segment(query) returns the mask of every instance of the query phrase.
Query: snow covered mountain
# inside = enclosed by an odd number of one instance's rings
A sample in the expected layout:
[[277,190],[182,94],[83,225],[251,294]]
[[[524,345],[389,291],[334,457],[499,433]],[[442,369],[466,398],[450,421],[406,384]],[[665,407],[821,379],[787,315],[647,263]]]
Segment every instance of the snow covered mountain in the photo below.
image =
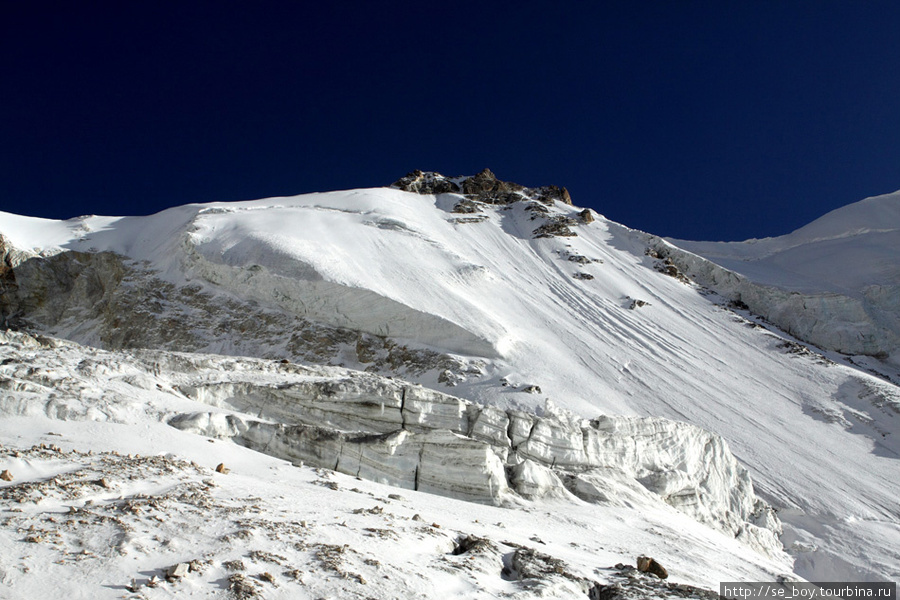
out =
[[[617,582],[644,593],[660,581],[615,565],[648,553],[668,568],[671,581],[715,590],[719,581],[791,579],[865,581],[900,579],[900,534],[897,358],[900,195],[878,197],[837,211],[785,238],[728,245],[665,241],[573,206],[564,187],[524,188],[484,172],[466,179],[414,172],[388,187],[180,207],[145,217],[83,217],[63,222],[0,214],[0,315],[6,325],[0,368],[3,453],[0,463],[15,478],[3,483],[2,578],[19,597],[56,593],[85,565],[105,576],[79,580],[86,597],[117,596],[133,577],[142,597],[164,597],[187,589],[203,597],[243,593],[265,597],[319,597],[330,594],[383,598],[435,595],[448,588],[475,597],[594,594]],[[195,560],[198,571],[149,588],[145,583],[163,567]],[[279,574],[242,572],[237,565],[280,566]],[[203,508],[210,507],[216,534],[202,528]],[[232,474],[213,474],[216,463],[228,463]],[[54,540],[33,547],[28,535]],[[122,521],[121,506],[140,506]],[[81,559],[75,550],[94,539]]]
[[699,261],[683,253],[671,253],[682,268],[698,281],[735,301],[747,304],[749,308],[788,332],[822,347],[848,354],[874,357],[888,364],[865,361],[882,370],[890,364],[895,374],[900,366],[900,262],[897,257],[900,246],[900,192],[863,200],[836,210],[786,236],[734,243],[671,241],[680,248],[707,258],[711,262]]

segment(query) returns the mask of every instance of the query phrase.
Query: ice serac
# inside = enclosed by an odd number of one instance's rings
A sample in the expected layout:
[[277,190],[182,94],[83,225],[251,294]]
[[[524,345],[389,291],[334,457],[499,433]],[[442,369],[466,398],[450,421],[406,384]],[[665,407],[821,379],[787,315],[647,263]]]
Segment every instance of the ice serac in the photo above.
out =
[[508,492],[503,464],[487,444],[446,430],[428,430],[417,434],[404,429],[382,434],[358,432],[344,432],[325,427],[277,424],[210,413],[194,413],[175,416],[169,423],[178,429],[212,437],[231,439],[249,448],[298,463],[311,464],[384,484],[477,502],[498,503]]
[[652,245],[660,256],[670,259],[679,270],[698,283],[737,303],[742,303],[752,312],[762,317],[793,336],[827,350],[832,350],[851,355],[865,355],[897,362],[900,342],[900,286],[873,285],[866,288],[858,295],[850,295],[833,292],[803,292],[761,284],[702,257],[680,249],[657,238]]
[[822,348],[852,355],[867,355],[900,365],[900,257],[900,192],[866,199],[837,209],[786,236],[741,242],[699,242],[653,239],[653,248],[695,281],[748,308],[794,336]]
[[720,437],[694,426],[664,419],[603,416],[589,422],[548,403],[542,416],[520,411],[482,407],[452,396],[372,374],[341,371],[325,376],[305,377],[299,382],[264,385],[232,376],[230,381],[197,381],[180,385],[179,390],[193,399],[240,413],[225,417],[211,413],[180,415],[169,421],[173,427],[203,435],[226,438],[277,457],[320,466],[383,483],[482,502],[502,503],[512,491],[527,498],[576,496],[588,502],[616,503],[625,497],[653,503],[662,502],[763,552],[779,553],[779,523],[772,510],[755,496],[750,478]]

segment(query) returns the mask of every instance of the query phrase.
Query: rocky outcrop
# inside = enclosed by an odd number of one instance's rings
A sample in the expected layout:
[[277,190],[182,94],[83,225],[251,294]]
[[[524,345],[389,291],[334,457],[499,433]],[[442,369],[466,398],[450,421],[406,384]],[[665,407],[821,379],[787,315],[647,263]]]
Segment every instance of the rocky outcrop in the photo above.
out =
[[575,220],[563,215],[556,215],[548,218],[547,222],[535,229],[532,233],[535,238],[564,237],[575,237],[577,234],[569,228],[577,224]]
[[487,199],[493,196],[498,197],[516,192],[521,192],[526,188],[522,185],[498,180],[492,171],[486,168],[474,176],[465,179],[462,183],[462,189],[465,194],[479,196],[483,197]]
[[468,177],[446,177],[436,172],[413,171],[392,184],[393,188],[420,194],[463,193],[468,199],[488,204],[504,205],[523,200],[535,200],[551,206],[556,201],[568,205],[572,205],[572,200],[567,188],[550,185],[534,188],[529,188],[520,184],[499,180],[490,169],[486,168],[474,176]]
[[445,177],[435,172],[424,172],[420,170],[414,170],[392,184],[392,187],[406,191],[422,194],[430,194],[459,193],[461,190],[459,184],[454,180]]
[[[389,336],[361,330],[345,317],[354,313],[348,302],[361,303],[370,313],[378,299],[322,282],[305,282],[273,278],[261,268],[247,272],[209,264],[196,257],[197,265],[214,282],[231,276],[249,287],[264,285],[278,294],[285,309],[232,295],[222,297],[196,284],[176,285],[163,280],[140,264],[112,252],[62,252],[49,256],[25,255],[0,243],[0,259],[7,267],[0,282],[0,324],[17,329],[39,331],[107,349],[156,348],[183,351],[228,353],[327,364],[354,357],[358,367],[412,377],[431,370],[447,371],[460,381],[477,374],[478,366],[429,349],[411,348]],[[334,312],[344,314],[344,326],[323,321],[329,318],[323,310],[301,312],[304,298],[318,295],[318,306],[326,305],[329,290],[335,298]],[[397,323],[408,309],[386,300],[384,306]],[[459,331],[451,324],[433,322],[430,328],[437,332]],[[291,297],[297,306],[286,304]]]
[[10,245],[2,234],[0,234],[0,290],[4,289],[8,286],[15,284],[15,277],[13,269],[13,265],[15,249]]
[[0,325],[7,327],[11,326],[11,319],[16,318],[15,310],[12,304],[18,289],[14,268],[14,263],[15,249],[10,245],[2,234],[0,234]]
[[669,599],[702,600],[718,600],[722,597],[718,592],[684,584],[673,583],[661,580],[658,576],[651,575],[636,568],[632,565],[617,564],[607,576],[607,583],[601,584],[597,583],[588,592],[588,599],[593,600],[654,600],[662,598]]

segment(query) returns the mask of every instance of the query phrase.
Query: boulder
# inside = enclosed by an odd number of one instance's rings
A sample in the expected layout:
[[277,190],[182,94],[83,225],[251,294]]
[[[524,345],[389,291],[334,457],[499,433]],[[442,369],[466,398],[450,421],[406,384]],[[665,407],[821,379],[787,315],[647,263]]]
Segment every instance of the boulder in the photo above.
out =
[[170,579],[175,579],[185,577],[188,573],[190,569],[190,564],[185,562],[170,566],[166,570],[166,577]]
[[637,559],[637,567],[638,571],[652,574],[661,579],[666,579],[668,576],[667,570],[654,559],[646,556],[639,556]]

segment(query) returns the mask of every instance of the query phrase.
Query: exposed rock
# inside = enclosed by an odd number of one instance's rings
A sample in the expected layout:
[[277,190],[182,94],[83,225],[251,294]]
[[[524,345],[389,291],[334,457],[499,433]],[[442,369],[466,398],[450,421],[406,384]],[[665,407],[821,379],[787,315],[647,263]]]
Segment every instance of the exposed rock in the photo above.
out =
[[[424,349],[414,349],[395,341],[387,336],[322,322],[313,315],[297,315],[289,305],[282,310],[261,307],[252,300],[241,300],[238,296],[215,297],[196,285],[174,286],[139,265],[111,252],[87,253],[63,252],[49,257],[23,256],[12,263],[18,276],[18,284],[4,288],[0,281],[0,322],[17,329],[37,329],[64,336],[77,342],[103,346],[108,349],[153,348],[193,352],[216,351],[226,347],[236,354],[321,364],[328,364],[355,352],[358,361],[373,371],[413,376],[435,369],[448,370],[462,377],[471,373],[470,366],[457,357]],[[278,292],[284,297],[323,292],[299,289]],[[213,267],[197,264],[198,268],[207,269],[212,280],[219,276]],[[254,278],[264,277],[264,269],[253,272],[247,285],[254,285]],[[337,307],[346,314],[352,307]],[[436,332],[442,327],[434,323]]]
[[166,569],[166,577],[171,579],[175,579],[185,577],[189,573],[190,569],[190,563],[183,562],[171,566]]
[[636,570],[633,566],[618,564],[615,568],[617,572],[611,574],[609,583],[603,584],[596,583],[588,592],[588,599],[593,600],[653,600],[661,598],[695,600],[717,600],[721,598],[717,591],[708,590],[685,584],[678,584],[660,580],[658,577],[648,576]]
[[467,535],[458,539],[455,544],[452,554],[456,555],[471,554],[498,553],[499,550],[496,544],[486,538],[473,535]]
[[456,213],[465,214],[481,213],[482,210],[478,203],[470,199],[466,198],[455,204],[452,212]]
[[215,471],[221,474],[226,474],[230,472],[230,470],[223,464],[225,463],[221,463],[216,466]]
[[464,193],[468,198],[455,205],[454,212],[479,212],[475,201],[487,204],[504,205],[523,200],[534,200],[546,205],[551,205],[557,201],[567,205],[572,205],[571,196],[566,188],[552,185],[535,188],[528,188],[520,184],[499,180],[491,170],[486,168],[472,177],[458,177],[448,178],[436,172],[413,171],[392,184],[391,187],[419,194]]
[[573,275],[574,278],[580,280],[591,280],[595,277],[591,274],[582,272],[578,272]]
[[260,589],[258,585],[250,579],[240,573],[236,573],[229,576],[228,580],[229,584],[228,588],[236,600],[249,600],[260,596]]
[[461,190],[458,184],[436,172],[424,172],[420,170],[414,170],[392,184],[391,187],[411,192],[422,194],[430,194],[459,193]]
[[537,394],[541,394],[541,390],[540,386],[536,385],[528,385],[521,390],[526,393]]
[[549,215],[549,210],[546,205],[536,202],[531,202],[525,206],[524,210],[525,210],[531,213],[531,220],[534,220],[540,217]]
[[532,234],[536,238],[563,237],[575,237],[577,234],[569,228],[576,224],[575,220],[569,217],[561,215],[556,215],[550,218],[546,223],[533,230]]
[[0,474],[0,479],[7,482],[12,481],[14,477],[13,477],[12,473],[8,470],[3,470]]
[[662,273],[685,283],[691,283],[688,277],[684,275],[670,257],[659,258],[659,255],[655,252],[652,253],[659,259],[654,264],[654,269]]
[[568,191],[565,187],[559,187],[554,185],[550,185],[528,190],[536,199],[547,204],[552,204],[557,201],[567,205],[572,205],[571,197]]
[[[0,233],[0,303],[6,294],[15,290],[16,286],[16,279],[14,269],[14,255],[16,251],[7,241],[4,236]],[[5,316],[1,312],[0,316]]]
[[586,208],[579,213],[579,216],[584,223],[587,224],[591,223],[595,220],[593,214],[591,210]]
[[654,559],[646,556],[639,556],[637,559],[637,571],[649,573],[655,575],[661,579],[666,579],[668,576],[667,570]]
[[462,191],[466,194],[476,195],[480,198],[509,198],[510,192],[519,192],[525,189],[523,185],[498,180],[491,170],[486,168],[474,176],[466,179],[462,182]]
[[631,299],[628,308],[632,310],[636,309],[641,307],[650,305],[649,302],[638,299]]
[[568,572],[565,562],[561,560],[530,548],[518,547],[514,552],[510,562],[513,571],[519,580],[544,578],[550,575],[562,575],[572,579],[580,579]]
[[443,370],[439,375],[437,381],[450,387],[455,386],[457,383],[456,378],[453,373],[449,370]]
[[267,572],[264,572],[256,576],[258,579],[274,586],[277,585],[275,577],[271,573]]

